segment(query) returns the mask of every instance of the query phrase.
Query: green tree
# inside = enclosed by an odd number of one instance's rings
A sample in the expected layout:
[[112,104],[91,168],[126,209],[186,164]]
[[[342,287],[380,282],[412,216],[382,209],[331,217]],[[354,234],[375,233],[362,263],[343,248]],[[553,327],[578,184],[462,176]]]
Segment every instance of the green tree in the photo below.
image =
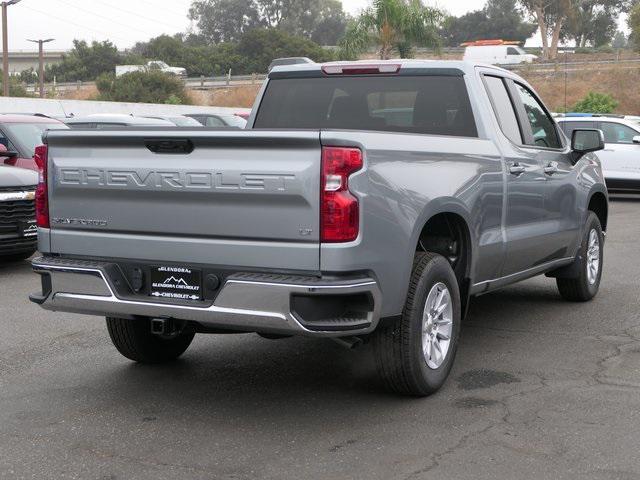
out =
[[99,91],[99,100],[108,101],[146,103],[179,103],[186,104],[190,103],[183,82],[179,79],[158,71],[152,71],[144,72],[140,71],[128,73],[119,77],[112,73],[102,74],[95,83]]
[[64,82],[70,82],[80,80],[93,80],[102,73],[109,72],[113,72],[122,59],[116,46],[108,41],[99,42],[93,41],[90,46],[86,41],[73,40],[73,49],[67,54],[63,55],[62,60],[59,64],[48,66],[44,77],[49,81],[56,77],[57,81]]
[[542,42],[542,57],[545,59],[556,59],[560,40],[563,28],[572,16],[579,0],[520,0],[521,4],[530,14],[534,19],[540,31]]
[[344,32],[347,22],[347,17],[339,0],[193,0],[188,17],[196,24],[200,36],[212,43],[239,41],[244,34],[254,29],[268,27],[281,29],[293,35],[306,37],[322,43],[335,44]]
[[457,46],[464,42],[482,39],[499,39],[524,42],[531,37],[537,28],[535,24],[525,21],[522,10],[518,7],[517,0],[489,0],[483,9],[470,12],[460,17],[449,17],[445,19],[443,27],[440,33],[445,44],[449,46]]
[[401,57],[409,56],[411,46],[437,47],[441,44],[438,32],[438,26],[442,16],[439,10],[424,6],[420,0],[373,0],[373,5],[365,10],[348,26],[345,36],[340,44],[343,56],[352,58],[365,51],[372,45],[378,46],[379,58],[384,59],[389,59],[394,51],[398,51]]
[[320,0],[319,7],[318,17],[315,25],[311,32],[310,36],[311,40],[320,45],[337,45],[345,33],[349,20],[349,16],[343,11],[342,3],[338,0]]
[[613,48],[620,49],[626,48],[628,44],[627,36],[626,36],[624,32],[620,31],[617,31],[613,39],[612,44]]
[[628,8],[629,0],[575,0],[573,12],[568,21],[565,25],[563,31],[564,36],[575,41],[577,47],[586,47],[589,43],[595,47],[611,44],[610,43],[617,30],[617,22],[620,12]]
[[640,51],[640,2],[638,2],[631,10],[628,17],[628,25],[631,31],[630,40],[636,51]]
[[593,113],[606,114],[613,113],[619,104],[611,95],[594,92],[589,92],[586,97],[581,100],[573,106],[573,111],[578,112]]
[[323,48],[306,38],[296,37],[278,29],[269,28],[254,30],[244,35],[235,50],[239,56],[248,59],[244,67],[250,72],[266,72],[270,63],[274,58],[300,56],[306,56],[317,62],[333,60],[333,53]]
[[189,11],[189,19],[195,22],[199,32],[208,42],[213,43],[236,41],[245,33],[262,25],[256,3],[252,0],[194,0]]

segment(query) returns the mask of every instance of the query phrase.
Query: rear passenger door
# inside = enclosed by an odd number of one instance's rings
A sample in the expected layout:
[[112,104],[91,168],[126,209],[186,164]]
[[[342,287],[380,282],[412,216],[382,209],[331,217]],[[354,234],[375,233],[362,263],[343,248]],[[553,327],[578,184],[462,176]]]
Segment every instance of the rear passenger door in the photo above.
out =
[[576,173],[571,159],[569,146],[554,120],[534,92],[527,85],[511,80],[510,86],[523,129],[526,148],[529,154],[537,159],[543,166],[544,184],[544,219],[536,236],[541,239],[538,255],[543,257],[538,262],[544,263],[572,256],[580,235],[581,217],[578,210]]
[[506,244],[506,257],[501,276],[506,276],[523,271],[544,261],[546,250],[542,243],[545,237],[540,234],[545,217],[544,203],[545,179],[542,163],[536,152],[526,148],[526,131],[518,117],[519,110],[510,90],[510,80],[500,76],[485,73],[484,82],[503,136],[499,138],[506,171],[506,197],[504,207],[506,214],[503,227]]

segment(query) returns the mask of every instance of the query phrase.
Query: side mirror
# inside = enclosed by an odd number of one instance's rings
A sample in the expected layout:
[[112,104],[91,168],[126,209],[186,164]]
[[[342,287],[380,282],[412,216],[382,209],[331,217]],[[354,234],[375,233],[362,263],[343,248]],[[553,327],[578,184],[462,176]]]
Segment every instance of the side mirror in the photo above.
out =
[[640,144],[640,135],[633,137],[632,142],[635,144]]
[[572,136],[571,149],[576,153],[580,155],[605,149],[604,135],[602,131],[597,129],[578,129],[573,131]]
[[0,143],[0,158],[14,158],[18,157],[18,152],[14,151],[9,151],[6,145]]

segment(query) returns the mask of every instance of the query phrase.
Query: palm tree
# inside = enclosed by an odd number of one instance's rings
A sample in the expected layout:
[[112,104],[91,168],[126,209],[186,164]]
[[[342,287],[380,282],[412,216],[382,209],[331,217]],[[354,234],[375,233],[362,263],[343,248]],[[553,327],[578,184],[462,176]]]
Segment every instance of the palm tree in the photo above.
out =
[[365,51],[372,45],[379,45],[379,57],[384,60],[390,58],[393,52],[397,51],[401,58],[405,58],[410,54],[412,46],[438,47],[440,43],[437,26],[442,16],[439,10],[424,6],[420,0],[373,0],[372,6],[366,9],[350,24],[340,45],[343,55],[347,58],[352,58]]

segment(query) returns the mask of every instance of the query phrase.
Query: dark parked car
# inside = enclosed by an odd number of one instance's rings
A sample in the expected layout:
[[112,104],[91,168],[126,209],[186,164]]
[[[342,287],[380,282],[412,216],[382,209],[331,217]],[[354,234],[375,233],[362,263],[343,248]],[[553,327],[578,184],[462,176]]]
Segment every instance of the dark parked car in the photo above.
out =
[[16,114],[0,114],[0,163],[29,169],[37,171],[37,167],[33,159],[35,146],[42,144],[42,135],[46,130],[53,129],[67,129],[68,127],[63,123],[57,120],[43,116]]
[[314,61],[307,57],[289,57],[283,58],[274,59],[269,66],[268,70],[269,72],[274,68],[278,66],[282,66],[302,64],[306,64],[315,63]]
[[34,202],[38,175],[34,172],[26,169],[0,164],[0,261],[15,260],[28,258],[37,250],[37,231]]

